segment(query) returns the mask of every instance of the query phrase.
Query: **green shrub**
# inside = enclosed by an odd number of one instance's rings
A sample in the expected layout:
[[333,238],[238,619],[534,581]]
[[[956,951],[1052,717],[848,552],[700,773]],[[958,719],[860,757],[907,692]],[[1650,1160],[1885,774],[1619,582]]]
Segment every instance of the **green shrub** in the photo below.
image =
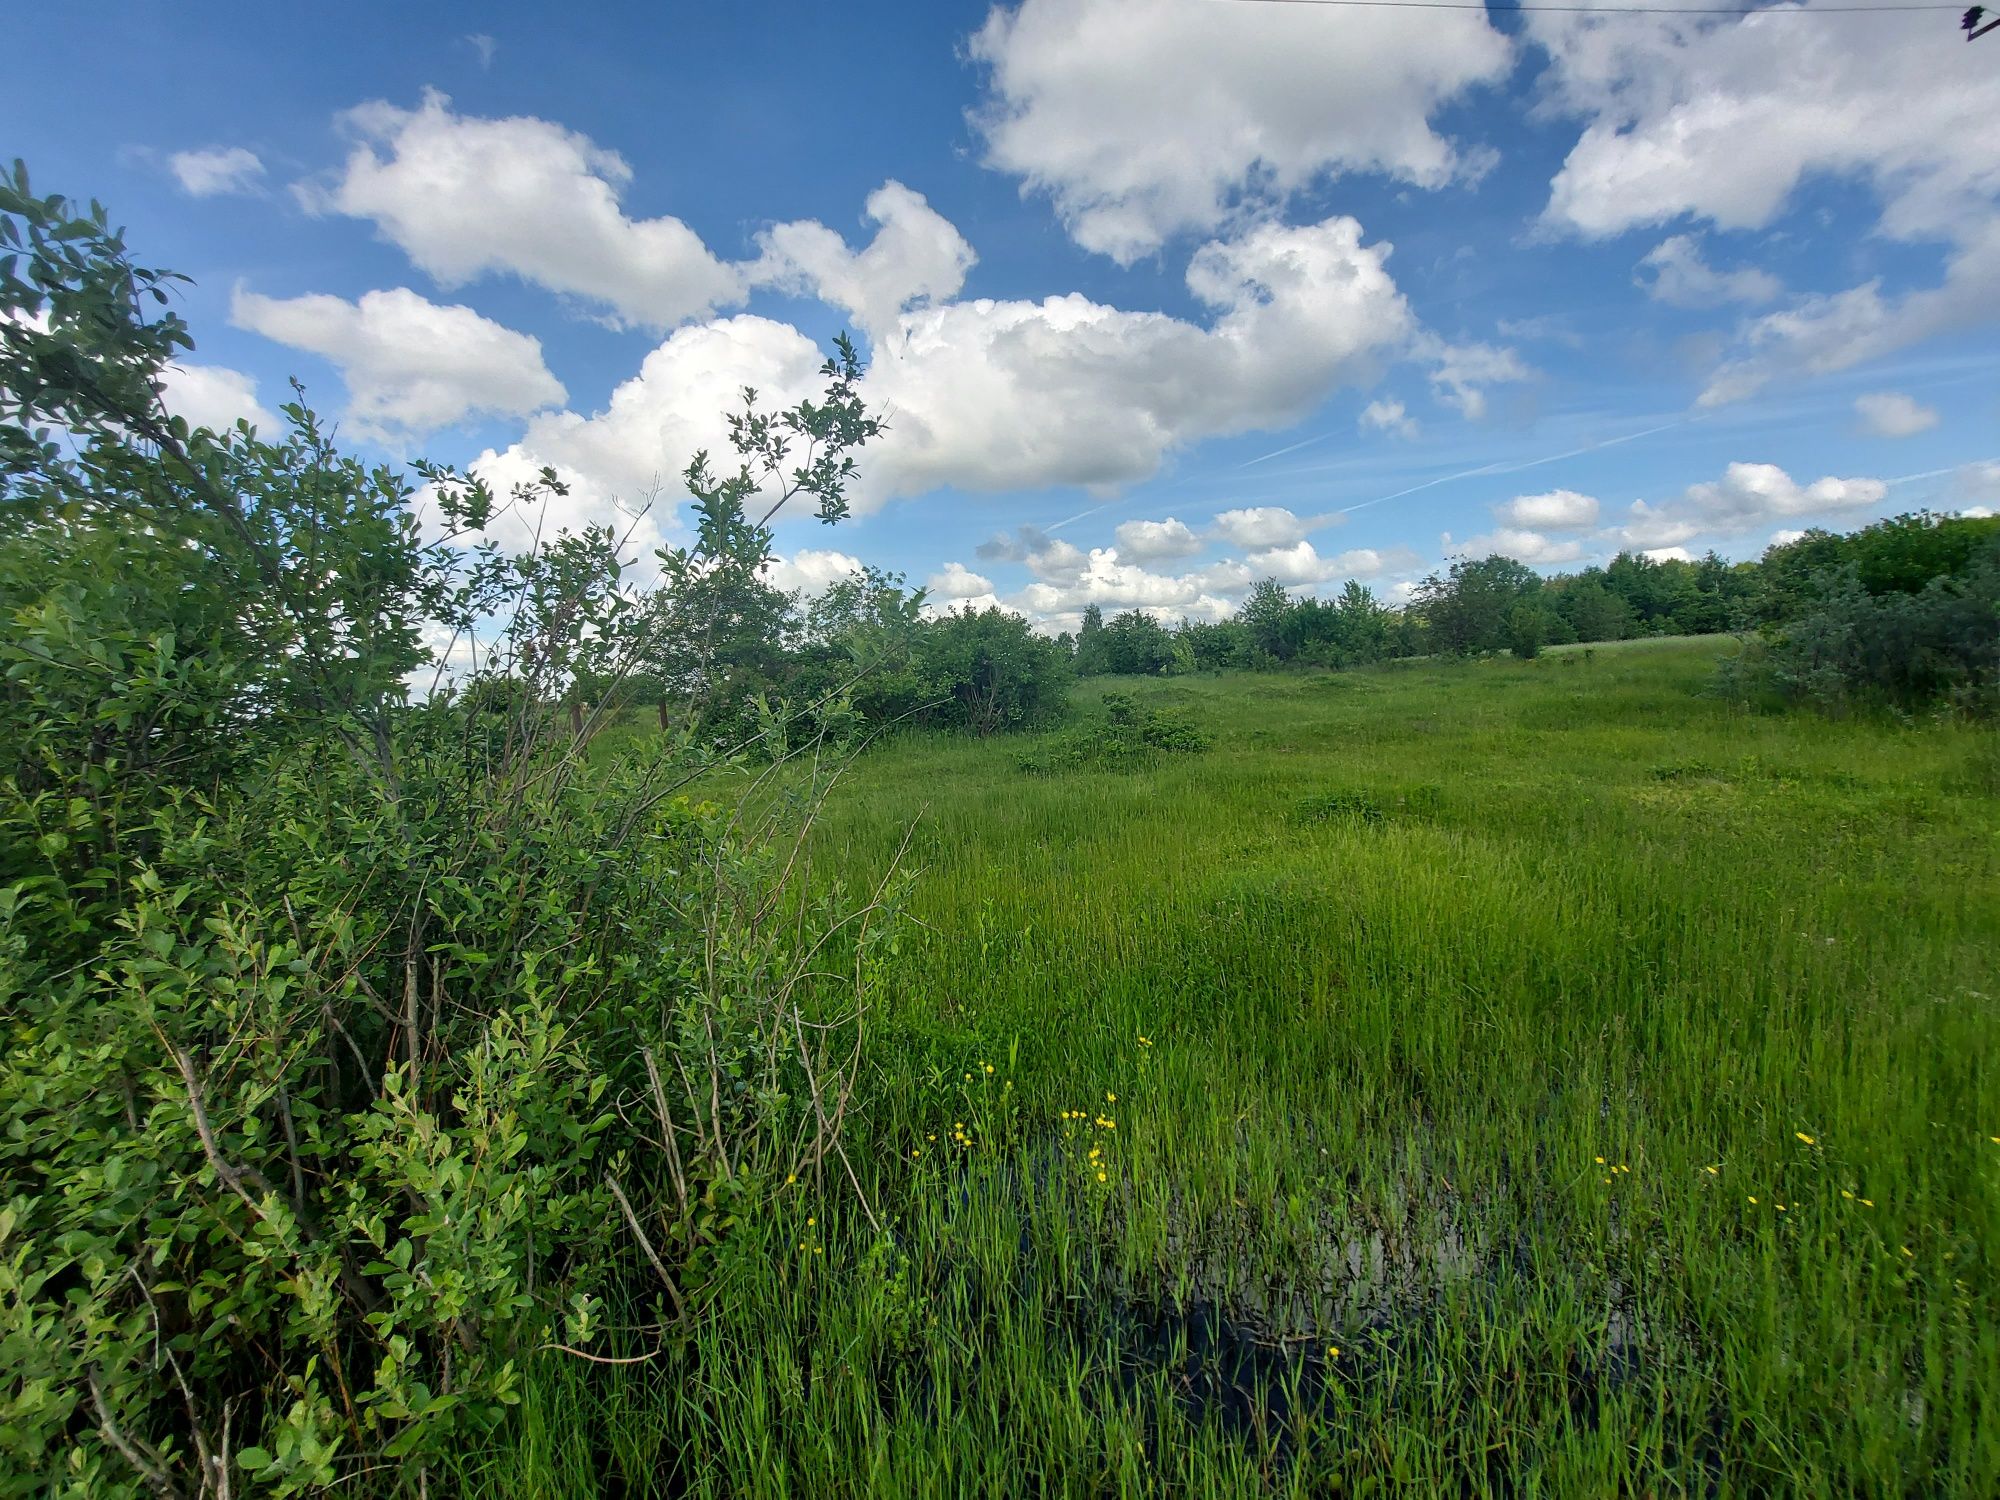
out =
[[[584,752],[630,664],[648,657],[655,613],[623,577],[615,537],[589,530],[513,558],[475,541],[497,500],[478,482],[419,465],[451,541],[420,538],[405,478],[342,457],[298,404],[276,440],[190,429],[159,410],[159,372],[189,337],[171,313],[146,321],[168,278],[132,266],[101,211],[33,197],[21,168],[1,184],[0,398],[0,1388],[0,1495],[227,1494],[246,1474],[277,1495],[329,1488],[393,1470],[413,1477],[504,1417],[532,1353],[596,1345],[612,1298],[661,1338],[703,1287],[717,1243],[786,1181],[838,1172],[858,1008],[895,889],[845,903],[837,888],[809,903],[783,890],[813,799],[810,785],[750,818],[679,795],[712,759],[663,734],[594,765]],[[690,467],[703,541],[662,561],[694,573],[760,565],[770,534],[744,518],[760,479],[842,515],[850,450],[872,435],[843,341],[823,401],[732,422],[743,466],[722,481]],[[410,695],[426,641],[477,632],[490,670],[459,694]],[[838,929],[848,980],[838,1009],[814,960]],[[791,440],[818,455],[804,471],[778,464]],[[516,500],[561,487],[549,474]]]
[[1211,737],[1183,715],[1140,706],[1128,694],[1105,694],[1103,719],[1053,737],[1018,758],[1018,767],[1033,774],[1049,774],[1068,769],[1139,770],[1155,764],[1161,755],[1198,753],[1210,747]]

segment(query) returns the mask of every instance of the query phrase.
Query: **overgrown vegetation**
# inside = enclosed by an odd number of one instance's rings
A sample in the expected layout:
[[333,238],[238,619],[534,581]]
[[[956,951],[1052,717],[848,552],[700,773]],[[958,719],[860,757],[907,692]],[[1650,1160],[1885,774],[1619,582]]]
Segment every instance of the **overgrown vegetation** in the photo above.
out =
[[856,1211],[799,1207],[736,1242],[727,1291],[684,1355],[606,1371],[545,1357],[529,1380],[520,1421],[462,1471],[469,1494],[1095,1494],[1989,1495],[1999,1489],[2000,1239],[2000,856],[1991,837],[2000,770],[1986,726],[1743,712],[1705,691],[1732,638],[1561,656],[1117,684],[1136,706],[1185,714],[1214,743],[1122,775],[1020,775],[1021,744],[913,735],[867,755],[840,788],[814,836],[858,880],[888,864],[921,814],[910,938],[881,995],[869,1103],[851,1146],[893,1238],[885,1244]]
[[[699,457],[687,475],[700,523],[698,543],[659,560],[683,592],[668,605],[625,581],[617,536],[588,530],[514,558],[478,538],[499,504],[534,505],[555,475],[503,499],[472,478],[421,465],[444,538],[420,535],[406,478],[344,458],[296,403],[281,438],[194,430],[159,410],[160,371],[190,342],[160,273],[133,266],[101,210],[34,196],[19,167],[0,195],[0,563],[0,746],[0,1194],[0,1495],[126,1495],[414,1486],[505,1419],[539,1350],[590,1360],[609,1333],[668,1341],[718,1293],[714,1255],[734,1225],[779,1198],[853,1180],[840,1143],[893,872],[852,897],[837,881],[788,896],[810,866],[801,840],[822,780],[811,765],[752,810],[692,801],[680,789],[719,762],[692,738],[658,735],[600,766],[582,753],[630,670],[674,642],[717,639],[740,613],[720,607],[768,557],[770,514],[795,498],[838,521],[856,450],[878,430],[855,394],[859,366],[845,342],[827,363],[825,398],[773,414],[746,400],[731,426],[740,466],[718,478]],[[480,671],[460,692],[410,693],[434,642],[481,640]],[[688,690],[726,681],[695,655]]]
[[[899,577],[868,570],[805,602],[769,586],[770,520],[791,502],[840,522],[858,454],[880,431],[841,340],[819,399],[731,418],[734,467],[688,469],[697,533],[638,587],[618,535],[586,530],[513,557],[482,539],[495,513],[560,491],[554,473],[505,497],[448,468],[371,469],[340,453],[300,401],[279,436],[192,430],[159,409],[159,374],[189,343],[163,274],[133,266],[102,212],[34,196],[17,168],[0,206],[0,1495],[665,1494],[1991,1493],[1999,1489],[2000,1087],[1991,974],[2000,955],[1993,742],[1997,525],[1919,515],[1773,549],[1759,565],[1645,560],[1548,580],[1506,559],[1461,560],[1392,610],[1356,583],[1326,601],[1260,583],[1230,621],[1173,627],[1133,610],[1052,641],[1002,609],[934,613]],[[1743,691],[1903,714],[1751,715],[1707,688],[1720,656]],[[1747,639],[1542,656],[1547,645],[1732,629]]]

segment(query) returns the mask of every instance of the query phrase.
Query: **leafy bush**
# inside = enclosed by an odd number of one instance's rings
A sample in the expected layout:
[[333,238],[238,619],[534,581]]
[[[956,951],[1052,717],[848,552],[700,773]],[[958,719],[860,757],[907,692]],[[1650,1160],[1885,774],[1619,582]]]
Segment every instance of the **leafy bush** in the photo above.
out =
[[[595,768],[583,752],[629,667],[653,653],[655,613],[625,579],[615,536],[592,530],[513,558],[475,540],[497,499],[479,482],[421,465],[449,539],[419,537],[405,478],[340,456],[299,404],[278,439],[192,430],[159,409],[159,373],[189,336],[162,303],[167,277],[133,266],[101,211],[33,197],[19,167],[1,187],[0,461],[0,1180],[0,1495],[227,1494],[246,1473],[278,1495],[332,1487],[393,1467],[411,1475],[506,1413],[528,1354],[550,1346],[589,1351],[613,1294],[656,1337],[683,1317],[728,1226],[786,1179],[838,1172],[858,1008],[819,1014],[813,957],[837,927],[865,986],[894,887],[857,903],[785,897],[811,787],[751,821],[678,794],[713,759],[664,734]],[[662,560],[696,575],[756,571],[770,540],[744,504],[769,479],[838,520],[853,449],[872,434],[843,343],[820,402],[732,419],[742,467],[717,481],[699,459],[687,474],[703,524],[700,548]],[[489,671],[460,693],[409,694],[432,640],[477,633]],[[803,468],[781,462],[794,441],[815,454]],[[575,685],[601,685],[587,714]]]
[[967,608],[946,614],[924,630],[919,651],[928,704],[927,721],[984,735],[1048,723],[1064,714],[1072,674],[1069,659],[1053,641],[1034,632],[1025,618],[992,606],[980,612]]
[[1048,774],[1067,769],[1138,770],[1154,764],[1161,755],[1198,753],[1210,747],[1211,738],[1184,715],[1146,708],[1125,694],[1105,694],[1103,720],[1052,737],[1041,746],[1019,757],[1019,768],[1034,774]]
[[1992,546],[1960,575],[1935,577],[1918,592],[1891,590],[1871,595],[1852,562],[1816,581],[1812,601],[1733,664],[1719,682],[1724,691],[1743,699],[1767,692],[1836,712],[1872,706],[1911,711],[1933,706],[1982,717],[2000,711],[2000,546]]

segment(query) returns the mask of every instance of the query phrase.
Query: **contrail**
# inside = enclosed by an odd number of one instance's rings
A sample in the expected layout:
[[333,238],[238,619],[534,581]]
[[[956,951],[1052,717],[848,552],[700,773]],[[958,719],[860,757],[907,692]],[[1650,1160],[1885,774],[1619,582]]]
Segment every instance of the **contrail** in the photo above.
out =
[[1439,477],[1391,494],[1342,508],[1342,513],[1349,513],[1410,495],[1426,489],[1472,477],[1518,472],[1647,437],[1700,420],[1699,416],[1689,416],[1636,432],[1623,435],[1551,455],[1511,464],[1498,462]]

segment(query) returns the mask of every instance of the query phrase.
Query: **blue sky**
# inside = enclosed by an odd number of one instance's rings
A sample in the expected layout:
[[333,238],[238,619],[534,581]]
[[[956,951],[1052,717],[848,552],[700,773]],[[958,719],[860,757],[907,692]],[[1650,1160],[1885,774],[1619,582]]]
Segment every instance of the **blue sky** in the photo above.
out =
[[1061,627],[1089,602],[1200,616],[1224,613],[1256,576],[1328,591],[1357,575],[1390,599],[1455,552],[1501,550],[1550,569],[1606,558],[1621,547],[1745,556],[1797,528],[2000,503],[2000,38],[1967,46],[1948,11],[1836,16],[1795,4],[1743,16],[1511,14],[1202,0],[1025,0],[1021,5],[588,6],[334,7],[99,5],[17,39],[5,134],[43,189],[107,201],[143,262],[186,271],[197,346],[167,397],[194,418],[268,417],[295,374],[356,449],[474,464],[503,482],[550,462],[577,486],[551,523],[619,519],[664,485],[632,535],[639,550],[678,534],[673,478],[741,383],[803,395],[828,337],[855,328],[892,433],[867,458],[855,521],[781,526],[779,581],[812,588],[858,560],[902,570],[944,599],[998,600]]

